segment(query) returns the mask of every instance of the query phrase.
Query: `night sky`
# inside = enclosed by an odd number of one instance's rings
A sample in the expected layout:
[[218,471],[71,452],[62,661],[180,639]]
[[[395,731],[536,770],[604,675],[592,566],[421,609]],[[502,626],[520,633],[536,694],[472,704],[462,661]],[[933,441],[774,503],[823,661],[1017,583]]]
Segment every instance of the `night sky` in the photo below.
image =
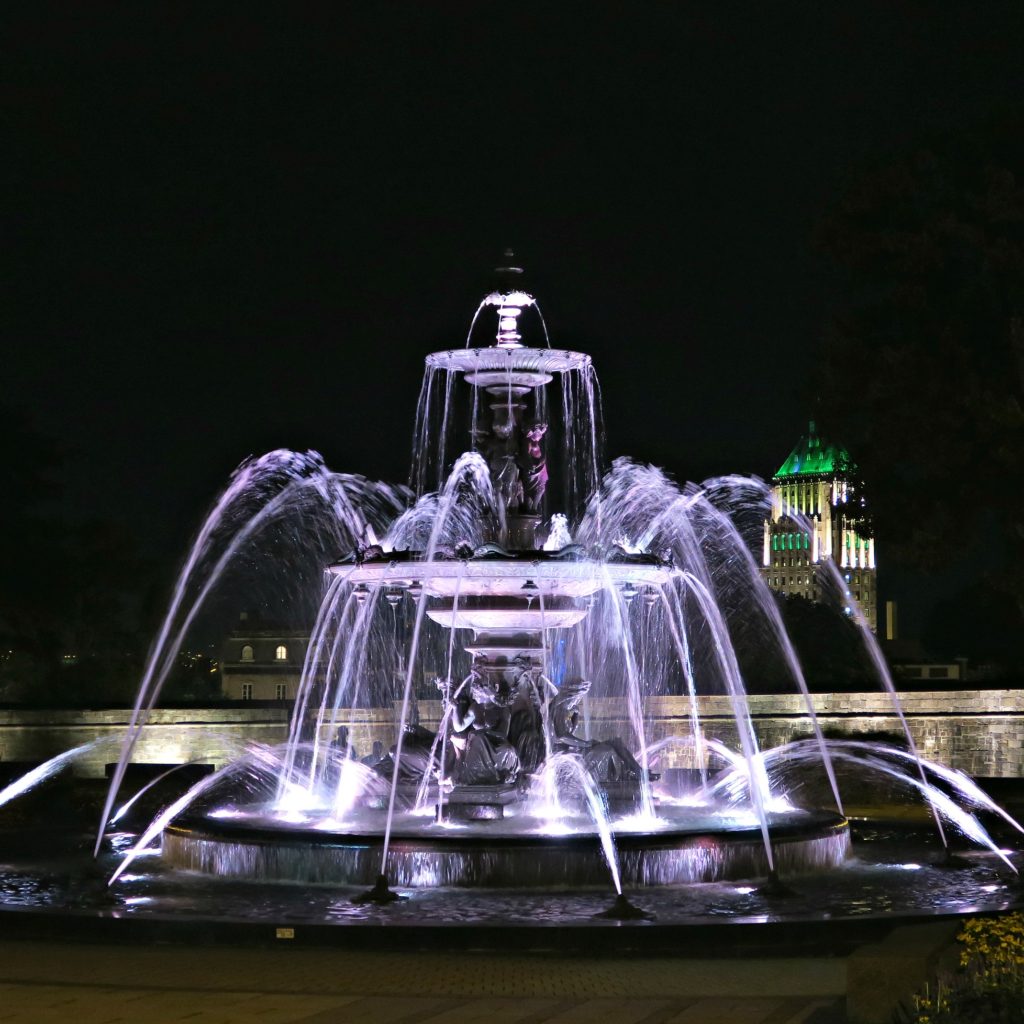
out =
[[246,5],[194,16],[178,4],[100,14],[94,5],[27,5],[5,34],[5,297],[0,402],[24,411],[65,450],[63,511],[129,519],[142,543],[165,556],[181,550],[231,469],[247,455],[279,446],[317,448],[335,469],[404,481],[424,354],[463,343],[468,321],[505,246],[513,246],[545,311],[554,345],[593,353],[604,393],[609,453],[657,462],[682,480],[727,472],[772,474],[802,431],[809,413],[802,386],[833,301],[830,269],[811,243],[816,222],[861,170],[941,133],[975,125],[1024,95],[1020,1],[1006,4],[556,4],[354,3],[325,8],[282,5],[275,20],[258,19]]

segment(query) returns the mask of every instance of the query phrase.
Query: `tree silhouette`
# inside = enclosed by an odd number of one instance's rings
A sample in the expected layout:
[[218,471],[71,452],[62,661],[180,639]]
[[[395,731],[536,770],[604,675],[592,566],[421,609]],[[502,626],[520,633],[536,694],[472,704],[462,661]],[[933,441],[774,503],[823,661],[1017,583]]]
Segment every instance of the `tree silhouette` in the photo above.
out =
[[57,705],[130,700],[137,682],[148,626],[140,594],[148,578],[130,533],[122,526],[84,517],[62,500],[60,481],[62,461],[59,445],[16,411],[0,407],[0,456],[4,468],[5,498],[0,508],[0,701]]
[[1014,599],[1024,617],[1024,505],[1020,498],[1024,469],[1024,140],[1020,117],[1006,124],[955,140],[940,140],[861,177],[821,224],[818,241],[842,273],[841,301],[827,332],[822,362],[814,384],[821,407],[855,453],[871,494],[879,537],[907,563],[925,567],[947,563],[982,543],[999,551],[993,582]]

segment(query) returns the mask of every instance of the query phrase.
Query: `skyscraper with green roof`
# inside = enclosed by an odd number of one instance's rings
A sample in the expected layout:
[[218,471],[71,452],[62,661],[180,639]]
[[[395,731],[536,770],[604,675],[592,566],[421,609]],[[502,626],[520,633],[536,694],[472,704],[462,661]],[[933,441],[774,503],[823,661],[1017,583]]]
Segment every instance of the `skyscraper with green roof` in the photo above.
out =
[[763,575],[769,587],[780,593],[820,601],[832,590],[826,565],[830,560],[838,569],[844,582],[847,614],[853,614],[855,599],[873,631],[877,624],[876,544],[870,530],[870,519],[856,465],[845,448],[820,436],[811,420],[807,434],[803,435],[772,479],[772,510],[764,525]]

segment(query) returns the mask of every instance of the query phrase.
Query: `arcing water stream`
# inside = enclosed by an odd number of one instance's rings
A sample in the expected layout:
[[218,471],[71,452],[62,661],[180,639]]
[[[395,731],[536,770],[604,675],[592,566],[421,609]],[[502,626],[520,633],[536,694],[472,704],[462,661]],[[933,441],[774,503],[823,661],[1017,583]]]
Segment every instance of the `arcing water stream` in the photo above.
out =
[[[602,413],[596,375],[588,354],[551,348],[535,301],[510,266],[476,311],[466,348],[429,354],[416,416],[411,491],[329,472],[317,455],[278,451],[242,465],[208,515],[186,559],[146,667],[107,796],[95,849],[100,852],[140,736],[192,622],[243,551],[251,559],[269,529],[324,566],[327,576],[309,640],[287,739],[281,746],[254,745],[170,802],[132,844],[110,882],[160,837],[170,864],[239,878],[309,880],[356,886],[383,877],[404,886],[592,885],[603,874],[615,887],[717,880],[740,874],[838,870],[850,853],[850,836],[836,766],[883,775],[923,795],[946,843],[946,826],[1014,866],[977,817],[1000,812],[969,779],[918,757],[909,728],[907,752],[825,739],[796,653],[739,524],[744,515],[770,501],[761,481],[729,476],[681,488],[658,470],[619,459],[602,478]],[[813,740],[763,750],[736,641],[740,633],[780,659],[803,703]],[[801,806],[793,773],[825,778],[829,805]],[[703,721],[700,701],[707,694],[726,695],[730,721]],[[866,620],[856,618],[883,685],[898,699]],[[662,776],[670,761],[693,769],[687,793],[672,791]],[[666,731],[658,702],[676,698],[686,710]],[[0,804],[46,776],[45,768],[0,793]],[[490,314],[498,321],[493,342],[479,341]]]

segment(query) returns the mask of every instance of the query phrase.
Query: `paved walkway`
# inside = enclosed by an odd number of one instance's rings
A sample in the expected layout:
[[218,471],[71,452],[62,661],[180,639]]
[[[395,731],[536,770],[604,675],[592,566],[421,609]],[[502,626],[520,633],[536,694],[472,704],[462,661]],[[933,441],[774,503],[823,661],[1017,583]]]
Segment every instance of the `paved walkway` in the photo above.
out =
[[550,955],[496,957],[492,954],[370,953],[301,948],[248,949],[79,945],[25,941],[0,943],[0,1022],[100,1024],[185,1022],[189,1024],[330,1024],[337,1021],[382,1024],[466,1024],[476,1021],[498,1024],[577,1024],[588,1021],[628,1024],[830,1024],[843,1020],[840,995],[846,973],[843,959],[766,960],[616,959],[560,958]]

